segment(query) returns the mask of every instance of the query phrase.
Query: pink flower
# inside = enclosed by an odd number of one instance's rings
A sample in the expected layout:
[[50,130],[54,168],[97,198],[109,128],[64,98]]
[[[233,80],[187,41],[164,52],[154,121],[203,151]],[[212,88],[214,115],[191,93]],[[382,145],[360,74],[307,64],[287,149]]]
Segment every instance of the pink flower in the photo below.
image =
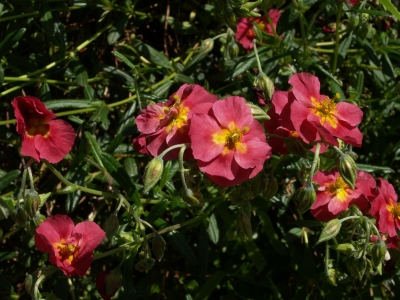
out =
[[[339,138],[349,144],[356,146],[360,146],[363,137],[357,126],[362,120],[363,113],[356,105],[344,102],[335,103],[334,99],[328,97],[320,94],[320,83],[317,77],[307,73],[299,73],[293,75],[288,82],[294,87],[286,96],[283,92],[274,94],[273,101],[277,112],[280,116],[281,122],[285,122],[290,124],[306,144],[322,140],[332,145],[338,145],[336,138]],[[284,126],[288,128],[289,124]]]
[[[207,113],[215,101],[217,101],[217,96],[210,94],[201,86],[194,84],[184,84],[177,92],[170,96],[168,101],[164,103],[151,104],[146,108],[142,110],[141,114],[137,117],[135,121],[141,134],[133,140],[134,148],[141,153],[146,154],[150,154],[155,157],[168,148],[181,143],[190,143],[190,139],[188,135],[189,127],[189,121],[193,114],[202,113]],[[170,160],[178,158],[179,149],[175,149],[167,153],[163,158],[165,160]],[[185,150],[185,159],[192,159],[191,149]]]
[[198,167],[213,181],[222,186],[233,186],[253,177],[260,172],[263,168],[264,161],[271,156],[271,148],[266,142],[266,138],[262,126],[255,120],[251,114],[250,109],[246,104],[244,98],[233,96],[219,101],[215,102],[208,114],[203,114],[193,115],[189,134],[191,138],[193,154],[194,158],[198,160]]
[[[239,18],[237,24],[237,32],[235,37],[238,42],[243,45],[244,48],[249,52],[253,47],[253,41],[256,37],[253,27],[252,21],[256,22],[260,28],[262,30],[266,32],[271,35],[274,35],[265,15],[257,18]],[[271,9],[268,13],[273,23],[275,30],[279,19],[281,15],[279,11],[275,9]]]
[[75,133],[73,127],[63,120],[53,120],[57,117],[52,111],[48,110],[40,100],[34,97],[28,96],[21,96],[13,99],[11,103],[13,107],[17,125],[16,131],[22,136],[22,143],[21,154],[32,157],[38,162],[42,159],[46,159],[51,163],[56,163],[63,159],[69,152],[73,145],[75,138]]
[[375,196],[374,191],[376,183],[373,177],[368,173],[361,171],[357,171],[357,177],[354,191],[349,187],[340,176],[338,171],[335,169],[329,172],[325,171],[318,171],[312,180],[319,185],[315,202],[311,208],[311,212],[317,220],[325,222],[332,220],[340,213],[344,211],[352,204],[356,205],[361,211],[366,211],[369,207],[369,200]]
[[51,263],[58,266],[66,276],[72,276],[76,274],[81,277],[86,273],[92,262],[93,258],[93,252],[105,237],[105,233],[96,223],[87,221],[79,223],[75,226],[72,220],[67,215],[57,215],[48,218],[42,222],[36,230],[35,237],[35,243],[38,250],[45,253],[49,253]]
[[371,207],[370,212],[372,216],[374,216],[377,221],[377,227],[379,232],[388,234],[389,237],[397,237],[396,229],[400,229],[400,203],[397,203],[398,196],[395,191],[393,186],[386,180],[379,178],[378,189],[378,193],[375,199],[371,203]]

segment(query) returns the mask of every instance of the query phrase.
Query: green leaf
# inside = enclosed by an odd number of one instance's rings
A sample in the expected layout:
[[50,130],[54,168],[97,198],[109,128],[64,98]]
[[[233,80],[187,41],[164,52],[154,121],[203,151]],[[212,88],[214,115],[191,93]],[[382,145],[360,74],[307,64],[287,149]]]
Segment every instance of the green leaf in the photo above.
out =
[[138,165],[134,157],[129,157],[124,160],[124,167],[127,173],[130,177],[138,177],[139,171]]
[[11,49],[13,45],[19,41],[24,34],[26,30],[26,28],[21,28],[19,29],[14,31],[7,35],[0,44],[0,59]]
[[100,166],[104,167],[102,162],[101,155],[102,151],[96,140],[89,131],[85,131],[84,134],[94,157],[96,161]]
[[382,69],[383,74],[384,74],[393,79],[395,78],[395,74],[393,66],[389,57],[388,54],[384,53],[383,53],[381,57]]
[[22,173],[18,170],[14,170],[9,172],[8,173],[0,178],[0,191],[4,189],[20,175]]
[[71,57],[69,63],[70,65],[73,69],[75,76],[77,84],[84,87],[85,86],[89,83],[87,83],[88,78],[88,74],[85,68],[81,62],[80,62],[79,58],[75,57]]
[[165,56],[165,55],[148,45],[137,39],[136,39],[132,41],[132,44],[141,55],[154,64],[165,68],[170,69],[171,65],[169,61]]
[[195,83],[195,80],[188,76],[181,74],[176,74],[175,77],[178,82],[183,83],[191,84]]
[[392,3],[390,0],[380,0],[379,2],[388,10],[399,20],[400,20],[400,14],[398,10],[396,8]]
[[114,21],[109,33],[108,33],[107,37],[107,41],[109,45],[113,45],[116,43],[123,33],[123,31],[128,20],[128,16],[124,14],[122,15],[120,14]]
[[380,66],[380,61],[375,51],[371,45],[367,40],[361,40],[359,37],[357,40],[358,42],[366,52],[366,53],[371,60],[376,66]]
[[393,15],[383,11],[372,10],[366,9],[354,9],[345,11],[343,12],[347,13],[356,13],[367,14],[377,16],[388,17],[392,17]]
[[93,114],[91,118],[88,120],[91,122],[99,122],[103,124],[104,125],[104,129],[107,130],[109,125],[110,125],[110,122],[108,118],[109,108],[105,103],[102,103],[98,108]]
[[42,27],[47,36],[51,37],[54,33],[54,22],[52,14],[49,7],[45,1],[40,7],[39,12],[40,22],[42,23]]
[[137,69],[135,65],[124,55],[121,53],[117,51],[113,51],[112,53],[117,57],[122,60],[125,64],[131,68],[134,73],[137,73]]
[[0,65],[0,86],[3,85],[4,79],[4,71],[1,64]]
[[42,82],[39,93],[40,94],[40,98],[42,101],[46,101],[51,99],[51,93],[49,85],[47,82],[44,82],[43,84]]
[[46,108],[50,110],[63,109],[77,109],[93,107],[98,107],[105,103],[103,102],[105,101],[97,101],[83,100],[63,99],[59,99],[57,100],[53,100],[44,102],[46,106]]
[[260,273],[263,269],[264,269],[267,264],[266,260],[262,254],[260,250],[254,241],[246,241],[245,243],[244,241],[244,246],[250,259],[253,263],[253,264]]
[[217,244],[219,239],[219,230],[215,214],[212,214],[209,218],[209,224],[207,228],[207,232],[210,239],[214,244]]
[[7,218],[10,216],[14,209],[14,203],[12,199],[10,198],[8,198],[0,197],[0,220],[2,220]]
[[329,78],[337,84],[337,85],[342,86],[343,86],[343,83],[337,79],[329,72],[323,68],[320,64],[314,63],[313,64],[314,68],[315,67],[323,73]]
[[102,70],[110,75],[116,79],[120,81],[124,84],[128,86],[133,86],[135,85],[134,78],[123,71],[116,68],[112,66],[108,66],[103,64],[99,64],[99,66]]
[[220,282],[227,276],[227,272],[221,271],[216,271],[212,276],[208,278],[204,284],[201,287],[195,297],[196,300],[204,300],[209,299],[210,296]]
[[[340,68],[342,64],[346,57],[348,50],[349,49],[352,42],[353,37],[353,33],[351,30],[349,33],[344,36],[340,42],[338,50],[338,53],[337,68]],[[333,70],[334,72],[337,70]]]
[[159,202],[152,207],[149,213],[146,218],[146,221],[150,223],[151,224],[160,217],[161,217],[164,212],[166,211],[168,203],[168,201],[164,200],[160,200]]
[[358,164],[357,162],[357,169],[362,171],[369,172],[382,172],[386,174],[389,173],[394,173],[394,170],[388,167],[377,166],[365,164]]
[[168,238],[171,242],[174,248],[183,256],[186,261],[195,266],[197,263],[197,259],[192,249],[180,232],[174,230],[174,231],[169,232],[167,235]]

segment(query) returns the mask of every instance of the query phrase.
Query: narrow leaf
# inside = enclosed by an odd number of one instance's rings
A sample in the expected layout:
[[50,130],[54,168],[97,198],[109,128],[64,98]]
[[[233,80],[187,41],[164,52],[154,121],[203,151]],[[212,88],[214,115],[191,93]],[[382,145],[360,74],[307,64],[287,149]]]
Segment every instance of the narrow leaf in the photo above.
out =
[[217,244],[219,239],[219,230],[215,214],[212,214],[209,219],[209,225],[207,229],[207,232],[211,241],[215,244]]
[[161,217],[164,212],[166,211],[167,207],[168,201],[162,200],[160,201],[152,207],[149,213],[146,218],[146,221],[151,224],[160,217]]
[[388,10],[399,20],[400,20],[400,14],[398,10],[396,8],[392,3],[390,0],[380,0],[380,3]]
[[19,41],[25,32],[26,30],[26,28],[21,28],[19,29],[14,31],[7,35],[4,39],[0,44],[0,60],[10,49],[15,43]]
[[14,170],[9,172],[8,173],[0,178],[0,191],[4,189],[15,179],[19,176],[21,172],[18,170]]
[[174,231],[169,232],[167,235],[168,238],[171,242],[173,246],[185,259],[188,262],[192,265],[196,265],[197,263],[197,259],[192,249],[180,232],[174,230]]
[[164,54],[163,54],[152,47],[148,45],[137,39],[136,39],[132,41],[132,44],[141,55],[154,64],[165,68],[170,69],[171,65],[169,61]]

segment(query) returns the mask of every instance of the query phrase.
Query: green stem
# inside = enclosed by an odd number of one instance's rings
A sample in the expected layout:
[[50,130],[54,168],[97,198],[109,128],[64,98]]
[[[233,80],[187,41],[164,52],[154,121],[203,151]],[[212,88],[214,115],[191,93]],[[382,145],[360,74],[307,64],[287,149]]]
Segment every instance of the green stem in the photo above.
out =
[[20,207],[20,200],[22,197],[23,193],[25,189],[26,180],[27,174],[27,169],[24,169],[22,178],[21,182],[21,186],[19,192],[17,196],[17,207]]
[[31,189],[34,189],[34,183],[32,171],[30,167],[27,167],[28,172],[29,176],[30,184]]
[[56,266],[52,266],[39,277],[36,281],[34,285],[33,292],[33,299],[36,300],[40,300],[37,296],[39,288],[39,285],[48,277],[54,273],[58,270],[58,267]]
[[269,24],[274,37],[276,41],[280,41],[280,37],[277,34],[275,27],[269,14],[268,11],[264,11],[264,14]]
[[339,32],[340,26],[340,22],[342,11],[343,5],[342,0],[339,0],[337,3],[338,7],[338,11],[336,15],[336,26],[335,43],[334,58],[332,68],[331,74],[332,72],[333,76],[336,72],[338,57],[338,52],[340,35]]
[[184,151],[186,150],[186,146],[184,145],[180,148],[178,159],[179,167],[181,178],[182,183],[184,188],[185,193],[186,192],[189,190],[186,183],[185,176],[184,172],[185,172],[184,166],[183,163],[183,159]]
[[179,148],[186,147],[184,148],[189,147],[190,147],[190,143],[185,143],[181,144],[178,144],[170,147],[163,151],[158,157],[162,159],[165,154],[174,149]]
[[357,219],[360,217],[358,216],[350,216],[346,217],[342,219],[338,220],[343,223],[345,221],[351,219]]
[[312,178],[317,168],[318,164],[319,155],[321,144],[322,143],[317,143],[315,152],[314,157],[311,168],[310,175],[308,178],[308,185],[312,185]]
[[326,275],[329,276],[329,245],[327,241],[325,243],[325,252],[324,263]]
[[[367,226],[370,224],[367,224],[366,229],[366,236],[365,243],[361,257],[364,257],[365,253],[366,253],[369,242],[370,234],[370,226]],[[363,217],[366,222],[369,222],[366,219],[370,220],[366,217]]]
[[254,54],[255,52],[256,59],[258,66],[259,72],[260,74],[263,73],[259,57],[256,44],[256,40],[253,40],[254,50]]

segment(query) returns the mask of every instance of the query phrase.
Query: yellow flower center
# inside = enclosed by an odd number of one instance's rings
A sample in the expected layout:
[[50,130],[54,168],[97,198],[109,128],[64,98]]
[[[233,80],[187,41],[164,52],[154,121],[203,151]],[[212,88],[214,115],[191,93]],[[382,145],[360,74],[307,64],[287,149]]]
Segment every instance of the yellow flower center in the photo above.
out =
[[67,260],[71,263],[74,258],[79,252],[80,248],[78,245],[68,244],[64,241],[66,240],[61,240],[61,242],[59,243],[55,243],[54,246],[55,249],[58,249],[58,253],[60,257],[61,260]]
[[[318,100],[312,97],[311,100],[314,106],[312,109],[314,112],[314,114],[320,118],[320,122],[323,127],[327,121],[333,128],[336,128],[338,124],[338,121],[335,115],[337,111],[336,106],[334,99],[327,98]],[[338,95],[335,96],[338,97]]]
[[[255,31],[252,26],[252,28],[248,29],[246,36],[250,38],[254,38],[255,36]],[[260,21],[261,22],[257,22],[258,26],[259,27],[261,31],[266,31],[265,29],[266,25],[265,23]]]
[[336,196],[339,201],[343,202],[347,201],[347,197],[348,195],[347,190],[349,187],[344,181],[342,178],[343,177],[338,177],[335,181],[335,183],[329,184],[327,186],[327,192],[335,196]]
[[174,128],[179,129],[186,125],[187,125],[187,117],[190,110],[188,107],[182,105],[182,103],[178,95],[175,95],[174,97],[176,101],[173,106],[169,107],[165,107],[163,108],[165,115],[166,116],[164,116],[159,117],[163,119],[162,122],[166,127],[167,133],[168,133]]
[[400,203],[398,203],[395,205],[393,204],[394,202],[395,201],[390,198],[389,199],[389,203],[391,204],[387,204],[387,210],[392,213],[393,218],[397,218],[400,219]]
[[237,127],[234,122],[230,122],[227,129],[222,129],[221,131],[217,132],[212,135],[212,139],[215,144],[219,145],[224,144],[224,149],[222,153],[224,155],[232,151],[236,150],[242,153],[246,153],[247,149],[246,145],[240,141],[244,135],[244,133],[249,131],[249,127],[245,126],[243,130]]

